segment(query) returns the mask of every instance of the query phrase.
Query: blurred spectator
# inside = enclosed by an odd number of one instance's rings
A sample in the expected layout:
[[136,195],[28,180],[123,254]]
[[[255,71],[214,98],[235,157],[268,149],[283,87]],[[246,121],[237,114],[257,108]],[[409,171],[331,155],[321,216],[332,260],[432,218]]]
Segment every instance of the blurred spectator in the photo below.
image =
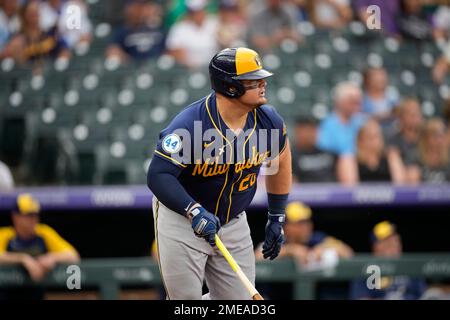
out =
[[364,73],[364,83],[363,112],[375,117],[384,123],[392,119],[392,112],[398,101],[395,97],[389,96],[387,89],[389,80],[385,68],[367,68]]
[[425,291],[421,297],[421,300],[450,300],[450,286],[447,281],[447,283],[439,283],[431,284],[429,285],[427,290]]
[[[304,266],[314,267],[327,266],[327,263],[337,262],[338,258],[348,258],[353,256],[353,250],[343,242],[325,233],[319,231],[315,231],[312,219],[312,210],[300,202],[291,202],[286,209],[286,223],[284,227],[286,242],[281,249],[279,257],[293,257],[299,263]],[[255,252],[256,260],[263,260],[262,249],[262,243]]]
[[241,47],[246,46],[245,42],[247,30],[247,26],[245,18],[242,13],[238,4],[238,0],[221,0],[219,4],[219,8],[218,15],[219,19],[218,36],[218,41],[221,48]]
[[[48,0],[40,2],[40,25],[43,31],[48,31],[56,27],[58,31],[70,48],[71,48],[80,43],[90,43],[91,37],[92,26],[87,13],[87,8],[85,4],[82,0]],[[79,27],[75,28],[71,23],[74,22],[72,16],[75,12],[80,13],[79,22]]]
[[138,0],[134,0],[129,2],[125,8],[125,24],[117,29],[115,33],[112,44],[107,48],[106,53],[107,58],[118,58],[121,62],[125,62],[131,59],[141,61],[158,56],[164,51],[164,34],[162,24],[162,20],[157,18],[152,19],[153,6],[158,6],[155,4],[151,4]]
[[441,5],[435,12],[433,16],[433,21],[434,27],[433,34],[435,39],[437,43],[441,44],[446,42],[446,39],[448,39],[450,34],[450,6]]
[[250,16],[249,31],[249,37],[251,45],[255,47],[255,49],[263,52],[267,52],[276,47],[285,39],[290,39],[296,41],[300,41],[300,37],[296,28],[296,19],[292,11],[292,6],[289,6],[284,0],[266,0],[266,5],[261,9]]
[[409,179],[414,182],[437,183],[444,183],[450,181],[450,170],[449,151],[446,128],[442,118],[433,118],[426,121],[419,140],[419,160],[417,164],[408,168]]
[[164,10],[162,6],[158,0],[140,0],[143,2],[142,11],[144,22],[144,23],[148,25],[159,26],[163,24],[164,14]]
[[[413,300],[420,299],[426,289],[426,282],[422,279],[416,279],[405,276],[393,276],[389,277],[381,277],[380,282],[381,289],[369,289],[366,280],[352,282],[350,292],[350,299],[370,299],[393,300]],[[372,247],[372,252],[375,257],[386,258],[399,258],[403,250],[401,238],[396,229],[396,226],[388,221],[384,221],[375,225],[370,235],[370,239]]]
[[47,31],[54,27],[58,25],[59,16],[61,12],[62,0],[41,0],[39,6],[40,26],[42,30]]
[[407,98],[402,101],[399,106],[397,112],[398,116],[398,120],[387,135],[388,153],[397,152],[399,153],[404,164],[407,167],[416,163],[418,158],[418,145],[420,133],[423,122],[423,118],[419,102],[413,98]]
[[205,9],[207,2],[206,0],[186,0],[186,5],[188,9],[188,13],[184,19],[174,24],[170,29],[166,43],[169,54],[173,55],[178,63],[194,68],[206,66],[214,55],[219,50],[219,45],[217,40],[218,28],[218,21],[217,17],[209,16]]
[[447,142],[450,147],[450,97],[446,102],[443,109],[443,119],[444,119],[447,130]]
[[[45,277],[47,273],[53,270],[58,263],[62,263],[71,264],[79,262],[80,258],[76,250],[53,229],[47,225],[39,223],[40,203],[29,194],[19,194],[14,204],[11,215],[13,226],[0,228],[0,263],[5,264],[21,264],[27,271],[34,282],[39,282]],[[0,290],[0,297],[4,299],[42,299],[44,295],[43,287],[37,286],[28,288],[26,287],[7,289]]]
[[[88,45],[92,40],[92,24],[89,18],[88,13],[88,8],[85,3],[81,0],[71,0],[65,1],[62,6],[61,11],[58,22],[58,29],[62,36],[68,44],[70,48],[72,48],[78,45]],[[73,13],[74,8],[80,13],[79,28],[73,28],[69,22]]]
[[296,10],[294,17],[296,21],[300,22],[309,20],[310,5],[314,2],[310,0],[291,0],[290,2],[295,6]]
[[432,38],[433,32],[431,23],[431,19],[429,20],[423,8],[422,0],[401,0],[400,4],[401,10],[397,19],[399,28],[401,35],[408,39],[419,40],[423,41]]
[[361,22],[366,26],[369,18],[373,13],[367,11],[367,8],[372,5],[377,5],[380,9],[380,17],[381,27],[383,32],[389,35],[398,35],[398,28],[396,22],[396,18],[399,13],[400,9],[400,5],[399,0],[391,0],[387,1],[383,0],[354,0],[354,9]]
[[339,155],[355,155],[355,150],[356,135],[359,129],[364,123],[366,116],[360,113],[362,98],[361,88],[350,82],[338,83],[333,92],[334,111],[330,114],[320,123],[317,144],[318,148],[335,153]]
[[352,18],[351,0],[318,0],[316,1],[311,1],[311,13],[310,17],[315,26],[326,29],[341,29],[345,28]]
[[443,54],[438,58],[434,66],[433,67],[432,73],[433,79],[437,84],[441,84],[444,80],[448,73],[450,69],[450,41],[448,41],[443,50]]
[[294,178],[301,183],[322,182],[332,182],[336,181],[336,167],[337,155],[331,152],[322,150],[316,146],[318,131],[318,121],[311,117],[299,117],[296,122],[295,131],[294,129],[295,139],[292,148],[292,159],[293,163],[292,167]]
[[[164,3],[165,13],[164,23],[166,28],[167,29],[180,20],[185,16],[188,11],[188,1],[184,0],[171,0],[167,1],[160,1]],[[205,6],[206,11],[214,16],[217,12],[217,0],[212,1],[208,0]],[[239,0],[245,2],[248,0]]]
[[39,67],[46,58],[62,58],[67,59],[71,56],[67,44],[58,32],[56,26],[46,32],[42,30],[39,23],[40,19],[39,6],[39,2],[33,0],[26,3],[21,9],[21,32],[12,38],[10,42],[6,46],[1,57],[11,57],[20,63],[32,62],[35,67]]
[[6,164],[1,161],[0,162],[0,192],[5,192],[12,191],[14,188],[14,181],[10,170]]
[[346,184],[353,184],[359,182],[385,182],[392,181],[393,183],[400,184],[405,182],[405,170],[399,152],[394,150],[387,154],[384,147],[384,141],[381,127],[376,119],[369,119],[359,131],[357,138],[357,152],[355,161],[348,157],[340,159],[339,170],[338,174],[340,181]]
[[20,30],[20,19],[18,13],[19,9],[19,5],[18,0],[0,0],[0,52],[5,45],[10,39],[14,34]]

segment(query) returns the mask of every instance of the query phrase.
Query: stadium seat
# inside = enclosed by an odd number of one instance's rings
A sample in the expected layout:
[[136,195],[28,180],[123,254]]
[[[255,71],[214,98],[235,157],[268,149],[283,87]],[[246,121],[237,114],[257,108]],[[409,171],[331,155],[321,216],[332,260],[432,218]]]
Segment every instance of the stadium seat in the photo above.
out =
[[0,131],[0,153],[1,157],[6,164],[13,167],[20,165],[23,158],[26,138],[27,134],[26,127],[26,122],[24,116],[20,115],[9,115],[2,118],[1,120]]
[[[20,67],[8,58],[0,62],[0,121],[1,125],[0,152],[10,154],[10,162],[17,164],[29,155],[23,152],[28,137],[37,137],[34,143],[44,149],[57,145],[53,137],[64,131],[66,137],[74,146],[79,167],[78,176],[71,178],[70,183],[143,182],[144,163],[151,156],[160,132],[174,115],[178,114],[182,108],[210,92],[208,68],[193,71],[177,64],[172,57],[165,55],[139,63],[131,62],[123,64],[105,60],[105,50],[114,31],[111,22],[118,21],[121,17],[112,17],[108,12],[112,10],[105,1],[89,0],[89,15],[93,23],[93,40],[87,51],[75,51],[67,66],[49,63],[44,66],[42,75],[32,75],[29,68]],[[367,31],[361,23],[353,21],[345,30],[331,32],[318,29],[308,22],[299,22],[298,29],[305,38],[301,43],[285,40],[273,52],[262,56],[266,67],[277,74],[268,81],[267,95],[271,104],[291,123],[299,113],[322,117],[329,111],[331,103],[331,88],[340,82],[350,80],[361,83],[363,70],[369,66],[384,66],[389,73],[391,90],[396,90],[403,96],[418,96],[427,116],[440,114],[447,89],[438,87],[431,79],[431,67],[441,52],[433,41],[424,41],[418,44],[407,40],[401,41],[383,36],[378,32]],[[450,76],[445,79],[444,84],[450,85]],[[111,163],[106,162],[107,157],[112,158]]]
[[128,161],[126,164],[126,169],[127,183],[136,185],[139,184],[146,184],[147,178],[147,172],[148,166],[147,168],[148,162],[146,161]]

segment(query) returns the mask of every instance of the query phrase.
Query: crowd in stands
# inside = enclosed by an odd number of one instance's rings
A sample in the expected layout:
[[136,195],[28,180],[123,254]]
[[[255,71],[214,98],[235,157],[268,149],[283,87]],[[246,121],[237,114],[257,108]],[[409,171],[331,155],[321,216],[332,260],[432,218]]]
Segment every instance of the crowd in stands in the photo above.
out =
[[[270,51],[277,47],[283,40],[288,39],[299,42],[304,41],[298,31],[297,24],[303,21],[310,21],[316,28],[330,31],[345,29],[353,20],[359,20],[366,25],[371,18],[371,5],[377,5],[381,13],[381,32],[388,36],[417,40],[427,40],[434,39],[443,49],[448,41],[450,8],[440,0],[395,0],[391,1],[371,0],[261,0],[174,0],[170,1],[144,0],[131,0],[117,5],[122,8],[122,23],[116,23],[110,46],[106,51],[107,56],[116,55],[123,59],[146,59],[166,53],[174,56],[177,61],[193,68],[203,66],[209,62],[211,55],[221,48],[247,45],[261,52]],[[0,48],[3,57],[12,57],[21,62],[34,61],[36,56],[54,58],[78,45],[87,44],[92,40],[92,24],[89,17],[88,7],[84,0],[1,0],[0,5]],[[17,46],[27,48],[20,56],[17,52]],[[73,18],[74,13],[80,14],[77,18]],[[111,7],[116,7],[112,0]]]
[[[389,98],[383,89],[372,88],[370,83],[377,83],[372,87],[380,87],[386,83],[386,74],[382,68],[366,71],[367,77],[363,91],[356,85],[350,82],[337,84],[333,96],[334,110],[319,123],[300,117],[294,130],[293,157],[293,172],[298,182],[340,182],[347,185],[352,185],[362,182],[391,182],[398,185],[406,184],[415,185],[422,183],[444,183],[450,181],[449,143],[448,125],[443,118],[435,117],[426,119],[423,115],[418,100],[412,97],[405,97],[399,102]],[[371,77],[378,78],[377,82],[370,79]]]
[[[109,43],[104,53],[106,59],[125,64],[131,61],[147,61],[165,54],[172,56],[177,63],[193,70],[206,67],[214,53],[224,47],[249,46],[263,54],[273,52],[284,40],[300,43],[306,41],[299,31],[299,23],[309,21],[317,29],[338,32],[354,21],[361,21],[364,25],[373,19],[371,5],[377,5],[381,13],[381,33],[399,40],[418,41],[434,41],[443,52],[429,72],[436,84],[442,84],[450,68],[450,6],[439,0],[316,0],[179,0],[167,1],[131,0],[117,2],[111,1],[111,7],[121,8],[122,21],[114,24]],[[428,119],[424,117],[414,91],[409,96],[399,96],[388,90],[389,76],[384,67],[370,67],[364,70],[362,88],[350,82],[339,83],[334,90],[331,111],[323,120],[298,118],[297,127],[293,128],[293,171],[298,182],[339,182],[351,185],[359,182],[374,181],[390,181],[396,184],[440,183],[450,180],[448,117],[443,119]],[[70,60],[73,51],[89,47],[93,37],[93,26],[89,12],[90,1],[76,0],[0,0],[0,59],[11,58],[18,64],[30,64],[38,71],[48,59]],[[72,12],[79,13],[78,26],[73,28]]]

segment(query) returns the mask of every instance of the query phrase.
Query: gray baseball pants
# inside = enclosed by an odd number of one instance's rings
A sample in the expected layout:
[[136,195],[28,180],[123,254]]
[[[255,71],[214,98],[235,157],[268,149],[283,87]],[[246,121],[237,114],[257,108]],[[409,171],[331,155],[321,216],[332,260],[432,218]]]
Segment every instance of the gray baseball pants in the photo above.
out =
[[[209,292],[210,298],[214,300],[249,300],[251,296],[220,252],[217,247],[212,247],[203,239],[195,236],[189,220],[185,217],[167,208],[153,196],[153,210],[155,226],[155,236],[157,241],[159,257],[159,268],[168,299],[175,300],[184,299],[201,300],[203,283],[205,279]],[[250,281],[254,284],[255,280],[255,259],[250,231],[245,213],[244,211],[219,230],[218,235],[224,244]]]

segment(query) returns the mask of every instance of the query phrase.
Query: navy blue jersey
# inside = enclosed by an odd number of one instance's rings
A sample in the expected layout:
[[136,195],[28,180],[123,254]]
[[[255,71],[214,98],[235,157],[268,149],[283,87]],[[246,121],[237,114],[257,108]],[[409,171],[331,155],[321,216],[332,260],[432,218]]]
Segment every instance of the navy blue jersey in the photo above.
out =
[[249,113],[242,133],[237,135],[232,134],[218,113],[215,92],[210,95],[190,105],[177,115],[166,128],[161,131],[154,155],[161,158],[181,169],[178,180],[192,198],[209,211],[217,215],[223,225],[247,208],[252,200],[256,191],[256,181],[261,167],[264,161],[273,159],[286,148],[286,128],[282,119],[272,106],[265,105],[261,106]]
[[143,60],[160,55],[164,48],[164,34],[162,28],[159,26],[153,26],[144,25],[131,28],[123,27],[118,30],[117,31],[113,42],[119,46],[129,55],[134,59],[139,60]]
[[417,300],[422,296],[426,289],[426,284],[425,280],[403,276],[397,276],[393,277],[381,277],[381,289],[369,289],[365,280],[356,280],[351,282],[350,291],[350,299],[354,300],[357,299],[373,299],[396,300]]

